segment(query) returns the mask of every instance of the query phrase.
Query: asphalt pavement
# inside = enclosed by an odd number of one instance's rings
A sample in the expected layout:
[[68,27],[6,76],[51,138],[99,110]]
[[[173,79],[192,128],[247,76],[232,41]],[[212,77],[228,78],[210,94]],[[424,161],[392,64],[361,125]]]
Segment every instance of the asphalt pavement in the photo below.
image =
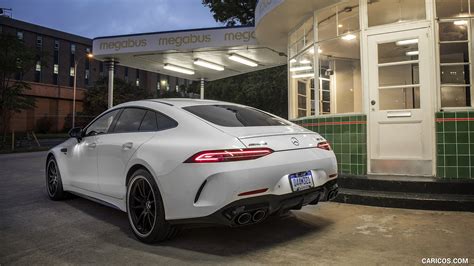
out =
[[214,227],[184,229],[176,239],[154,245],[148,245],[138,242],[130,231],[125,213],[82,198],[74,198],[59,202],[50,201],[46,195],[44,177],[45,152],[0,155],[0,265],[23,264],[146,264],[266,264],[363,265],[386,264],[394,265],[421,264],[423,258],[468,258],[470,263],[474,264],[474,213],[425,211],[372,207],[335,203],[323,203],[316,206],[305,207],[300,211],[294,211],[284,217],[271,219],[257,225],[238,228]]

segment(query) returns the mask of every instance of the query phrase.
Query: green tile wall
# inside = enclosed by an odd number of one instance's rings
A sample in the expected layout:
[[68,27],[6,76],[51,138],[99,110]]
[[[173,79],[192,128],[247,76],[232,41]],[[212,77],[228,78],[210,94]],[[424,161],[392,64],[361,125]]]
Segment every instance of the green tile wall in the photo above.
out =
[[320,134],[329,141],[334,151],[337,158],[339,173],[343,173],[357,175],[363,175],[367,174],[367,144],[366,140],[367,124],[367,119],[365,115],[355,115],[349,116],[346,115],[342,116],[338,116],[310,118],[294,121],[297,124],[316,132]]
[[437,166],[437,176],[443,178],[474,178],[474,111],[469,112],[440,112],[436,113],[436,134]]

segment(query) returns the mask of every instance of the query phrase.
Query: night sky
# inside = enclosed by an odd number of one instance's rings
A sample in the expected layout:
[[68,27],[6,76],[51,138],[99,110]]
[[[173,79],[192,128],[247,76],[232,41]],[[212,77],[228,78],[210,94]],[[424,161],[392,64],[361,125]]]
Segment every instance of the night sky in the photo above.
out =
[[213,20],[210,10],[201,4],[201,0],[0,0],[0,7],[13,8],[13,18],[55,29],[91,38],[102,36],[148,32],[213,27],[223,26]]

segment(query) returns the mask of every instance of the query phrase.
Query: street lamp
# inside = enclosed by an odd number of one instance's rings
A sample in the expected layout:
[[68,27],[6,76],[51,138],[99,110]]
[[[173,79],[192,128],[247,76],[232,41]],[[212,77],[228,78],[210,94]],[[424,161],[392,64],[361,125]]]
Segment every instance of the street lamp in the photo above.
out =
[[[76,108],[76,94],[77,76],[77,71],[78,61],[80,60],[75,59],[74,64],[74,73],[73,92],[73,101],[72,120],[72,128],[76,127],[75,126]],[[91,53],[87,53],[86,57],[90,59],[93,58],[93,54]],[[82,59],[84,59],[83,57]]]

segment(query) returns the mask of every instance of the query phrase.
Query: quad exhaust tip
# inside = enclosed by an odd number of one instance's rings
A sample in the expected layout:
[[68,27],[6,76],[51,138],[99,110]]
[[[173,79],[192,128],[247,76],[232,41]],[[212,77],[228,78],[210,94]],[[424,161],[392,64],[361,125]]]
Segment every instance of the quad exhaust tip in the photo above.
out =
[[246,212],[245,212],[241,214],[237,217],[236,223],[237,221],[237,224],[242,225],[249,223],[252,219],[252,215],[250,213]]
[[263,220],[264,216],[265,218],[266,212],[263,210],[259,210],[255,211],[252,217],[252,221],[254,222],[258,222],[262,220]]

